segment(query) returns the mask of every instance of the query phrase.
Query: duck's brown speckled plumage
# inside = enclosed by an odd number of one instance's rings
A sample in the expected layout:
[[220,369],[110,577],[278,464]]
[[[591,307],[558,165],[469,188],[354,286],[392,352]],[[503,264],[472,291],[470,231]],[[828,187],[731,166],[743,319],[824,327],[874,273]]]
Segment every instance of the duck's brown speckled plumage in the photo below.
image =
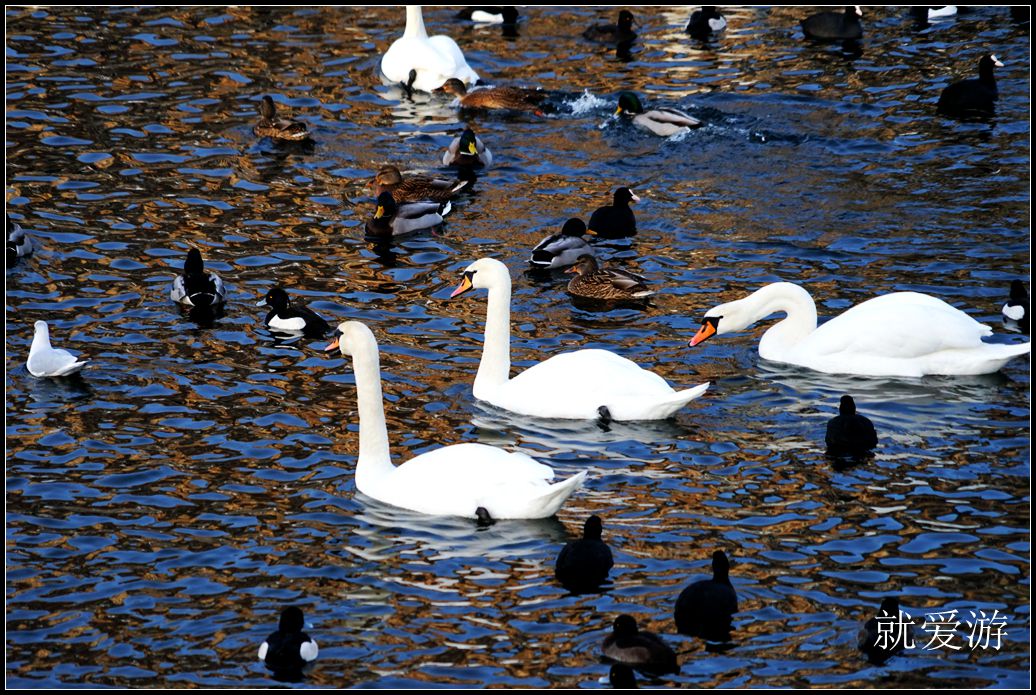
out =
[[586,254],[579,258],[578,263],[566,271],[577,275],[569,282],[567,290],[571,294],[578,297],[602,300],[634,300],[649,296],[654,293],[644,283],[644,279],[627,271],[611,268],[600,268],[592,255]]
[[269,137],[276,139],[290,141],[304,141],[308,136],[307,126],[303,123],[285,118],[277,118],[275,105],[271,97],[264,96],[260,105],[260,121],[253,127],[253,132],[256,137]]
[[507,86],[499,87],[487,87],[468,91],[463,82],[455,78],[451,78],[435,91],[459,97],[461,107],[466,108],[523,110],[538,111],[543,101],[547,98],[547,94],[541,90]]
[[412,202],[432,201],[440,203],[448,201],[469,185],[471,181],[439,179],[426,176],[409,176],[404,179],[396,166],[388,165],[380,169],[372,182],[375,197],[386,191],[391,193],[393,198],[397,204]]

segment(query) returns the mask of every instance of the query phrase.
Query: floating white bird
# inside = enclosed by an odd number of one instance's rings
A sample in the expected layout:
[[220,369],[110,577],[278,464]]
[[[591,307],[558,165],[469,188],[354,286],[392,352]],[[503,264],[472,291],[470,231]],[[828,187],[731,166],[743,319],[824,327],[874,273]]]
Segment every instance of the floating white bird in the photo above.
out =
[[498,407],[522,414],[548,418],[573,419],[598,419],[624,421],[665,419],[707,390],[708,383],[677,392],[660,376],[642,368],[632,361],[607,350],[587,349],[556,355],[527,369],[514,377],[510,377],[510,314],[511,280],[507,267],[497,259],[483,258],[466,267],[462,281],[451,296],[456,296],[473,288],[489,289],[488,304],[483,354],[473,387],[475,397]]
[[341,336],[326,348],[351,357],[356,378],[360,440],[356,474],[356,488],[367,496],[394,506],[432,515],[501,519],[547,518],[555,514],[569,496],[582,485],[587,473],[582,471],[559,483],[551,484],[555,474],[552,469],[525,454],[476,443],[465,443],[442,447],[422,454],[398,466],[392,465],[382,397],[378,345],[369,328],[360,322],[350,321],[338,325]]
[[[458,78],[468,85],[475,84],[480,78],[468,65],[462,52],[454,40],[444,35],[429,37],[426,31],[420,6],[406,6],[406,25],[403,36],[395,41],[382,57],[381,72],[389,82],[408,84],[411,88],[430,93],[450,78]],[[411,70],[417,71],[414,81],[410,84]]]
[[79,360],[76,356],[66,350],[53,348],[50,343],[49,328],[47,323],[41,320],[35,322],[35,332],[27,363],[27,369],[35,377],[56,377],[67,376],[78,372],[88,363]]
[[897,292],[870,299],[819,326],[814,301],[806,290],[792,283],[780,282],[768,285],[745,298],[720,305],[707,311],[703,325],[690,343],[692,347],[714,335],[740,331],[775,313],[783,312],[788,315],[764,333],[759,343],[759,355],[765,359],[802,366],[822,372],[876,376],[972,375],[996,372],[1011,358],[1030,353],[1030,344],[1001,345],[984,343],[981,338],[992,334],[992,329],[936,297],[914,292]]

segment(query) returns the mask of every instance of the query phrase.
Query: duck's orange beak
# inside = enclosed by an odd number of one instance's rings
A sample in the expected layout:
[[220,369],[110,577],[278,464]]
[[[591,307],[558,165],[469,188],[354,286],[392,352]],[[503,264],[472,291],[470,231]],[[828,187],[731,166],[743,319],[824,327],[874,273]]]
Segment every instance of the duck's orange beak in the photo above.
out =
[[465,273],[460,284],[453,291],[449,297],[453,298],[473,288],[473,286],[470,273]]
[[693,347],[705,341],[717,333],[718,327],[719,317],[707,317],[697,333],[689,342],[689,347]]
[[324,348],[324,352],[330,352],[335,351],[340,349],[340,336],[335,336],[333,340],[329,345]]
[[566,273],[576,273],[577,271],[578,266],[576,265],[572,265],[574,266],[570,266],[563,271]]
[[381,219],[384,215],[384,206],[378,205],[374,215],[374,219]]
[[623,113],[623,109],[620,105],[616,110],[613,115],[620,115]]

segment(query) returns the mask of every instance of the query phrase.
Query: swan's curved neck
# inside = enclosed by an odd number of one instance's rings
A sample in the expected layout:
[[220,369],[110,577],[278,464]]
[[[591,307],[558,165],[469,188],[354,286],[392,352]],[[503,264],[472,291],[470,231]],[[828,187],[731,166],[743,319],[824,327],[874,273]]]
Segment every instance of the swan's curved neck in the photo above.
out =
[[403,36],[406,38],[427,38],[427,33],[423,21],[422,10],[421,6],[406,6],[406,24]]
[[376,344],[364,346],[360,349],[353,352],[353,367],[356,379],[359,420],[359,452],[355,477],[357,489],[365,493],[374,484],[394,469],[391,459],[384,411],[378,350]]
[[817,314],[815,304],[808,292],[795,284],[782,282],[768,285],[743,300],[746,317],[749,325],[772,314],[783,312],[787,317],[768,330],[761,338],[759,348],[760,355],[767,359],[781,360],[784,353],[816,330],[817,326]]
[[503,274],[497,283],[489,288],[483,351],[482,357],[473,387],[474,397],[484,400],[485,389],[490,389],[501,386],[509,380],[510,370],[510,311],[511,285],[509,275]]

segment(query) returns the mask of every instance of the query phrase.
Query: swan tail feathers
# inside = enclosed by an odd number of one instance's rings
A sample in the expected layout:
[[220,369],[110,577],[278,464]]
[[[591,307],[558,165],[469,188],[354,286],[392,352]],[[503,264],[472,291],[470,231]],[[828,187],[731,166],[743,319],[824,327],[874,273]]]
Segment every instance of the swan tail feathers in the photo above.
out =
[[662,417],[670,417],[692,400],[696,399],[706,392],[711,384],[711,381],[688,389],[678,391],[670,398],[663,401],[659,404],[660,408],[664,414]]
[[556,514],[568,497],[581,487],[587,475],[587,471],[582,471],[565,480],[549,486],[548,491],[538,500],[542,513],[539,518],[546,518]]

